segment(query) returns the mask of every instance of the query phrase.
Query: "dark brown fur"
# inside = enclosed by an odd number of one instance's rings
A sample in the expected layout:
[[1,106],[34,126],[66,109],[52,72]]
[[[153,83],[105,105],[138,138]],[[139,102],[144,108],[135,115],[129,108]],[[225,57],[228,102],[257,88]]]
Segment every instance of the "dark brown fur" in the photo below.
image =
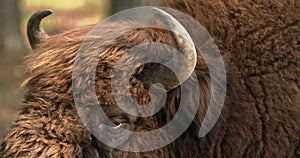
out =
[[217,1],[187,0],[183,1],[177,0],[169,0],[165,5],[177,9],[192,16],[203,25],[210,33],[220,49],[222,54],[226,54],[232,72],[235,72],[238,76],[237,82],[242,86],[238,93],[241,97],[233,104],[227,107],[229,116],[226,120],[226,133],[221,141],[210,147],[211,151],[211,156],[216,155],[231,157],[299,157],[300,132],[300,83],[299,79],[300,75],[300,35],[299,31],[300,21],[300,2],[293,0],[284,1],[276,0],[256,0],[252,1],[248,0],[223,0]]
[[[204,61],[198,56],[196,71],[201,89],[200,104],[197,116],[187,131],[173,143],[161,149],[144,153],[129,153],[116,150],[112,151],[105,145],[95,140],[83,125],[76,112],[72,94],[71,78],[75,54],[87,32],[93,28],[92,26],[77,29],[53,36],[38,47],[28,59],[28,76],[24,84],[27,91],[20,113],[11,130],[1,142],[0,155],[4,157],[58,157],[62,156],[69,157],[208,157],[300,157],[300,80],[300,44],[299,33],[300,17],[299,13],[300,5],[297,0],[281,1],[255,1],[221,0],[217,1],[187,0],[170,0],[169,2],[165,1],[165,5],[177,9],[194,17],[210,32],[228,63],[229,88],[225,106],[221,117],[212,131],[205,138],[198,138],[197,133],[204,116],[210,97],[210,78]],[[121,54],[136,44],[153,41],[174,45],[168,33],[164,30],[144,29],[138,29],[123,33],[116,41],[108,44],[95,42],[91,45],[109,45],[97,66],[97,90],[100,103],[110,103],[102,108],[108,113],[119,112],[112,98],[110,91],[110,78],[111,68]],[[176,112],[179,99],[179,88],[169,91],[168,101],[162,110],[155,116],[136,121],[136,131],[146,131],[158,128],[167,123]],[[142,98],[148,98],[147,90],[139,79],[133,76],[131,80],[131,91],[137,102],[143,103]],[[117,32],[131,25],[139,25],[132,23],[112,23],[107,26],[107,31]]]

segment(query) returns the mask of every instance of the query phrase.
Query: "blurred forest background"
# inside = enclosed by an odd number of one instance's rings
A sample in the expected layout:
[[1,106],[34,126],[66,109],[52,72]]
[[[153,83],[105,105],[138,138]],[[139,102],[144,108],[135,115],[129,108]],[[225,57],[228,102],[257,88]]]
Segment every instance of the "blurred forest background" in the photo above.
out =
[[56,34],[73,28],[100,22],[104,18],[112,14],[122,10],[138,6],[155,5],[158,0],[79,0],[51,0],[47,1],[35,0],[0,0],[0,138],[8,131],[13,120],[15,119],[21,104],[23,97],[23,89],[19,87],[24,79],[24,59],[31,51],[26,34],[26,25],[29,18],[35,11],[43,9],[50,9],[54,11],[53,15],[51,15],[44,20],[42,25],[48,34]]

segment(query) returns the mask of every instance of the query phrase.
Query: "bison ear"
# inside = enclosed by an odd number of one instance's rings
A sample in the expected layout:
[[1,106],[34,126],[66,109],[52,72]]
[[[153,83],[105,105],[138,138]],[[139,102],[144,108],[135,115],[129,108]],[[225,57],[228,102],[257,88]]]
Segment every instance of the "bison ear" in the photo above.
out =
[[49,36],[45,33],[44,29],[40,26],[40,24],[43,18],[47,17],[48,15],[52,14],[52,11],[50,10],[41,10],[36,12],[35,12],[30,18],[27,24],[27,36],[29,41],[32,48],[33,49],[35,49],[37,45],[41,43],[46,40]]

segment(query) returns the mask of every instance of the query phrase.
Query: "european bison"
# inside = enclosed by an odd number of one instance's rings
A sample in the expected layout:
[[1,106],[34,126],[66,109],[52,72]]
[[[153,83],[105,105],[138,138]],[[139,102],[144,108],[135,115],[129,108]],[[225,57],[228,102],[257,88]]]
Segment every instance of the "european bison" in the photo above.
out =
[[[11,130],[1,141],[0,155],[4,157],[127,157],[300,157],[300,149],[300,41],[299,37],[300,15],[300,3],[296,0],[281,1],[277,0],[252,1],[226,0],[209,1],[199,0],[164,0],[161,5],[173,8],[190,15],[202,24],[209,32],[217,44],[227,64],[228,85],[226,101],[222,114],[214,128],[209,134],[202,138],[198,138],[198,131],[209,103],[211,90],[210,84],[212,80],[205,62],[201,56],[197,56],[195,70],[200,88],[200,99],[198,112],[193,122],[186,131],[174,142],[162,148],[147,152],[129,152],[113,149],[97,140],[82,123],[75,108],[72,90],[72,76],[74,60],[79,47],[86,35],[94,26],[79,28],[60,34],[48,37],[39,26],[40,20],[51,13],[46,11],[36,13],[29,23],[28,35],[34,51],[28,58],[27,78],[22,85],[27,89],[20,113]],[[149,82],[153,82],[150,77],[145,76],[144,72],[159,72],[162,77],[171,75],[172,86],[165,85],[168,90],[167,101],[162,109],[156,114],[150,117],[136,117],[126,114],[116,105],[111,92],[111,78],[112,68],[121,55],[135,45],[150,42],[164,43],[179,48],[184,44],[179,37],[175,37],[168,31],[162,29],[152,28],[135,29],[127,32],[121,32],[127,27],[141,24],[129,22],[114,22],[104,25],[103,36],[112,32],[120,33],[119,37],[113,41],[103,42],[96,41],[102,37],[93,37],[90,47],[97,46],[103,53],[99,60],[95,77],[97,96],[102,107],[106,113],[115,124],[134,124],[134,131],[140,132],[154,130],[168,123],[177,111],[180,100],[180,86],[177,80],[172,80],[172,74],[165,68],[150,64],[142,67],[133,74],[130,80],[130,88],[131,94],[135,101],[141,104],[149,102]],[[189,24],[180,15],[173,15],[189,30],[192,37],[198,31],[189,29]],[[161,69],[166,70],[166,74],[162,73]]]

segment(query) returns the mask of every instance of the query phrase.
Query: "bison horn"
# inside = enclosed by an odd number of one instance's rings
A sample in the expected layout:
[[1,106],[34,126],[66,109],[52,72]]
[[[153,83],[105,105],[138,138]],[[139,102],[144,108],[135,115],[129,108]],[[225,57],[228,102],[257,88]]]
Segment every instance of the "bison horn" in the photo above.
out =
[[[151,73],[145,72],[145,74],[146,78],[150,78],[154,82],[163,84],[167,90],[171,90],[179,86],[180,85],[191,76],[194,71],[196,65],[197,59],[197,53],[194,44],[190,35],[183,25],[174,17],[165,11],[155,7],[154,6],[153,10],[158,19],[168,29],[174,44],[175,44],[177,48],[183,55],[187,60],[189,64],[186,68],[183,65],[179,67],[178,71],[181,71],[180,76],[175,77],[175,76],[163,70],[161,74],[163,75],[156,75],[150,76]],[[144,79],[145,82],[148,79]],[[147,83],[146,86],[148,86]]]
[[39,44],[43,42],[43,41],[49,37],[45,32],[43,28],[40,26],[41,20],[51,14],[52,14],[52,11],[50,10],[42,10],[35,12],[30,18],[27,24],[27,34],[30,44],[33,50],[38,44]]

